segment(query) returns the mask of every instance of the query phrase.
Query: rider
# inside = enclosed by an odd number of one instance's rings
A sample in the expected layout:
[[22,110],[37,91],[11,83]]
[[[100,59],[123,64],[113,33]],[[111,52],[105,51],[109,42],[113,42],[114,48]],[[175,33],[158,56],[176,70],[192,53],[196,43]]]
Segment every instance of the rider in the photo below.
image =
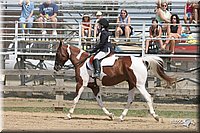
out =
[[93,52],[97,52],[95,56],[94,55],[93,66],[95,70],[94,71],[94,77],[96,78],[100,78],[100,74],[101,70],[100,62],[99,60],[107,56],[109,53],[114,51],[113,46],[112,46],[110,38],[111,34],[111,32],[110,34],[108,30],[109,24],[109,22],[104,18],[103,18],[98,21],[100,28],[100,41],[98,45],[91,51]]

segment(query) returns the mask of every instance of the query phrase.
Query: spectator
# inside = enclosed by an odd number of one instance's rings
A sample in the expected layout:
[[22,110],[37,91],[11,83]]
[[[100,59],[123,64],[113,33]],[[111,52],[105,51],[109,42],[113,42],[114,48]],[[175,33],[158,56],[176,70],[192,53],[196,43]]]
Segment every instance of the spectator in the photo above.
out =
[[150,26],[149,31],[150,38],[158,38],[155,40],[146,40],[146,44],[145,53],[150,53],[148,52],[149,48],[149,44],[151,43],[154,43],[154,45],[157,41],[160,45],[160,48],[163,49],[163,43],[161,39],[162,31],[162,30],[161,26],[158,25],[158,21],[155,19],[152,20],[152,25]]
[[200,1],[197,1],[193,3],[193,11],[194,19],[193,21],[195,24],[199,24],[197,23],[200,22]]
[[98,22],[102,17],[103,19],[102,12],[101,11],[97,11],[96,16],[96,18],[94,28],[94,36],[95,40],[97,36],[98,38],[100,31],[100,27]]
[[170,22],[171,13],[167,10],[168,5],[167,2],[163,2],[162,4],[161,2],[161,8],[158,8],[157,12],[156,13],[156,19],[157,19],[159,24],[162,24],[162,30],[165,31],[167,30],[167,23],[171,23]]
[[[168,34],[167,38],[169,38],[165,41],[164,45],[164,49],[166,47],[169,42],[170,46],[169,44],[169,49],[173,55],[175,51],[175,44],[179,42],[178,40],[174,40],[175,39],[181,38],[181,33],[182,35],[181,30],[182,32],[182,26],[180,25],[180,21],[178,16],[177,14],[173,14],[171,17],[170,22],[171,20],[170,25],[167,26],[167,36]],[[172,39],[173,39],[173,40],[169,40]]]
[[[187,1],[184,8],[184,22],[186,25],[188,20],[189,20],[189,24],[191,24],[193,20],[192,14],[193,12],[193,2],[192,4],[191,0],[187,0]],[[186,26],[187,32],[188,33],[192,32],[190,30],[190,26],[188,25]]]
[[84,37],[91,37],[91,31],[92,27],[90,17],[88,14],[84,14],[82,18],[82,25],[81,36]]
[[[25,28],[26,26],[25,22],[27,22],[27,27],[29,28],[32,28],[33,24],[34,16],[33,17],[34,7],[34,3],[32,2],[29,1],[31,0],[24,0],[26,1],[20,0],[18,4],[22,7],[22,11],[19,19],[20,23],[20,27],[23,28]],[[22,33],[24,36],[25,32],[24,29],[22,29]],[[28,28],[27,34],[28,32],[28,34],[30,33]]]
[[[119,38],[120,35],[125,35],[126,39],[127,37],[126,41],[130,41],[130,39],[128,39],[133,32],[132,33],[133,28],[131,26],[131,18],[128,14],[127,10],[123,9],[122,9],[120,13],[120,15],[117,19],[117,24],[115,34],[115,38]],[[116,41],[118,41],[117,39]]]
[[[161,4],[165,2],[168,4],[168,0],[157,0],[156,5],[155,11],[156,13],[158,9],[161,8]],[[167,8],[167,10],[168,10],[168,9]]]
[[[43,22],[50,21],[50,22],[55,22],[53,23],[51,25],[53,29],[54,27],[54,30],[52,32],[53,35],[57,35],[57,31],[55,29],[56,27],[57,29],[57,25],[58,24],[54,23],[58,21],[57,20],[58,6],[56,4],[51,2],[51,0],[46,0],[46,2],[42,3],[39,7],[40,16],[37,20],[37,22],[42,22],[37,25],[41,28],[44,28]],[[42,30],[42,33],[43,35],[47,33],[46,30]]]

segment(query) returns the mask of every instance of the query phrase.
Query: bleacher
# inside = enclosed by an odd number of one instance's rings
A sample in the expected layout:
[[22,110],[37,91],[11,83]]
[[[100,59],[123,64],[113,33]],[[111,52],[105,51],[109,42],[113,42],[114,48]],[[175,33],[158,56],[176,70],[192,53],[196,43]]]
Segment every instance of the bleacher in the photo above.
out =
[[[72,1],[66,1],[62,0],[57,3],[59,7],[59,11],[58,18],[59,20],[57,29],[58,35],[56,36],[52,36],[50,27],[47,28],[48,34],[43,37],[40,32],[41,29],[37,28],[37,22],[34,22],[34,26],[31,30],[31,34],[23,36],[20,31],[19,25],[14,22],[18,20],[21,10],[16,1],[14,3],[9,0],[2,0],[1,3],[1,13],[2,22],[1,20],[2,27],[1,29],[2,33],[3,51],[8,53],[9,52],[13,53],[17,56],[23,55],[28,56],[25,58],[33,58],[34,54],[36,58],[36,56],[44,55],[44,53],[48,56],[52,57],[55,53],[56,47],[60,39],[64,39],[66,44],[68,43],[82,47],[84,49],[93,45],[97,42],[90,41],[86,42],[81,42],[80,29],[80,23],[82,18],[82,14],[86,13],[90,13],[93,23],[95,19],[95,15],[96,11],[100,10],[103,14],[104,18],[107,18],[111,24],[110,31],[114,33],[115,30],[116,20],[122,8],[126,8],[131,18],[133,28],[134,26],[135,35],[131,37],[131,42],[127,43],[123,41],[121,41],[117,44],[118,50],[122,52],[137,53],[141,55],[145,40],[148,36],[148,30],[152,20],[155,16],[155,1],[136,1],[138,0],[130,1],[105,0],[91,1],[80,1],[76,0]],[[185,1],[173,1],[169,6],[169,10],[173,13],[177,13],[181,19],[181,24],[184,24],[183,19],[184,7]],[[35,1],[35,10],[34,15],[37,16],[38,14],[38,5],[42,2],[38,1]],[[191,25],[193,33],[197,31],[196,25]],[[123,36],[121,39],[124,40]],[[14,45],[18,45],[17,47]],[[114,36],[111,37],[114,38]],[[162,37],[165,38],[165,36]]]

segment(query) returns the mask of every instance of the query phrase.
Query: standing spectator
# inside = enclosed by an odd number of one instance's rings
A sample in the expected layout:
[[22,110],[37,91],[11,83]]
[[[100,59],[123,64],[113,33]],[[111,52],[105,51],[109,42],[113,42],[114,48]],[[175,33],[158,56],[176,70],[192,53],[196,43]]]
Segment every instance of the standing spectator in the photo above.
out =
[[[26,26],[25,22],[27,22],[27,27],[29,28],[32,28],[33,24],[34,16],[33,17],[34,7],[34,3],[32,2],[29,1],[31,0],[24,0],[26,1],[20,0],[18,4],[22,7],[22,11],[19,19],[20,23],[20,27],[23,28],[25,28]],[[25,32],[24,29],[22,29],[22,33],[24,36]],[[28,32],[28,34],[30,33],[28,28],[27,34]]]
[[91,31],[92,27],[90,17],[88,14],[84,14],[82,18],[82,24],[81,28],[82,26],[81,35],[83,37],[91,37]]
[[102,13],[101,11],[97,11],[96,16],[96,18],[94,28],[94,38],[95,40],[97,36],[98,37],[101,29],[100,28],[98,21],[102,18],[103,18]]
[[168,5],[167,2],[163,2],[162,4],[161,2],[161,8],[158,8],[157,12],[156,13],[156,19],[157,19],[159,24],[162,24],[162,30],[165,31],[167,30],[167,23],[171,23],[170,22],[171,13],[167,10]]
[[126,39],[127,37],[126,41],[130,41],[130,39],[128,39],[132,33],[132,29],[133,29],[131,26],[131,18],[128,14],[127,10],[123,9],[122,9],[120,13],[120,15],[117,19],[117,24],[115,34],[115,38],[119,38],[120,35],[125,35]]
[[193,4],[193,14],[194,18],[193,22],[196,24],[198,24],[199,21],[200,23],[200,1],[195,1]]
[[[170,25],[167,26],[167,36],[168,34],[167,38],[169,38],[165,41],[164,45],[164,49],[166,47],[169,42],[170,46],[169,44],[169,49],[173,55],[175,51],[175,44],[179,42],[178,40],[174,40],[175,39],[181,38],[181,33],[182,35],[181,30],[182,32],[182,26],[180,25],[180,21],[178,16],[177,14],[173,14],[171,17],[170,22],[171,20]],[[173,40],[169,40],[172,39],[173,39]]]
[[[193,20],[192,14],[193,12],[193,2],[192,4],[191,0],[187,0],[186,4],[184,8],[184,21],[186,25],[188,20],[189,20],[189,24],[191,24]],[[190,26],[189,25],[185,26],[187,27],[187,33],[188,33],[192,32],[190,30]]]
[[[51,0],[47,0],[46,2],[42,3],[39,7],[40,16],[37,20],[37,22],[42,22],[37,25],[41,28],[44,28],[43,22],[50,21],[50,22],[55,22],[53,23],[51,25],[53,29],[54,27],[54,30],[52,32],[53,35],[57,35],[57,33],[55,29],[56,27],[57,29],[57,25],[58,24],[54,23],[58,21],[57,20],[58,6],[56,4],[51,2]],[[42,30],[42,34],[46,34],[47,33],[46,30]]]
[[161,26],[158,25],[158,21],[155,19],[152,20],[152,25],[150,26],[149,31],[150,38],[158,38],[155,40],[146,40],[146,44],[145,53],[148,53],[149,48],[149,44],[152,43],[156,44],[154,43],[158,42],[160,44],[160,48],[163,49],[163,43],[161,39],[162,31],[162,30]]

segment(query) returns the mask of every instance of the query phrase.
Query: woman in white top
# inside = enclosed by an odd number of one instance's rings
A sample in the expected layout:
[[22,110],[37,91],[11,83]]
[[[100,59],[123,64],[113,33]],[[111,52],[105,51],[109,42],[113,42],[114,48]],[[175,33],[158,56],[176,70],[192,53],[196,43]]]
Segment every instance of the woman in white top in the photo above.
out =
[[132,28],[130,22],[131,24],[131,19],[129,15],[128,14],[127,10],[123,9],[122,8],[120,15],[117,19],[117,24],[115,34],[115,38],[119,38],[120,35],[125,35],[126,38],[129,38],[132,33]]
[[163,2],[161,5],[161,8],[158,8],[156,15],[156,19],[158,20],[159,24],[162,24],[162,27],[163,31],[166,31],[167,27],[167,23],[170,23],[171,14],[167,9],[168,5],[167,2]]

